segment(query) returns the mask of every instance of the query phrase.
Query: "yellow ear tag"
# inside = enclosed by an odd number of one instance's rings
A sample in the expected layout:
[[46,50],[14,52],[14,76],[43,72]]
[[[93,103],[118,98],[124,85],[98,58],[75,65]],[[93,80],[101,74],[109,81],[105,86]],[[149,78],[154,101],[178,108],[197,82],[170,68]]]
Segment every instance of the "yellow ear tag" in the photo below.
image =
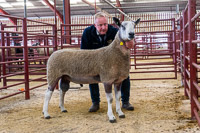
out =
[[120,42],[120,45],[123,45],[123,42]]

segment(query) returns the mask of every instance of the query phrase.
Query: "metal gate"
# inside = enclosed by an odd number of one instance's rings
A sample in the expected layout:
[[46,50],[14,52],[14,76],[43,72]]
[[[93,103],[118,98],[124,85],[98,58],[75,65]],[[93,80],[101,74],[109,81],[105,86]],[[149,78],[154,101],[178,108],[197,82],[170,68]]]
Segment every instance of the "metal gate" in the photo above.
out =
[[[175,20],[174,18],[172,19],[150,20],[146,21],[141,21],[137,27],[136,26],[136,31],[140,31],[136,33],[136,43],[134,49],[131,50],[131,72],[130,79],[133,80],[153,80],[172,79],[176,79],[177,77],[177,72],[176,51],[176,44],[175,46],[176,39],[175,24]],[[155,73],[159,73],[159,77],[155,77]],[[143,73],[143,77],[139,74]]]

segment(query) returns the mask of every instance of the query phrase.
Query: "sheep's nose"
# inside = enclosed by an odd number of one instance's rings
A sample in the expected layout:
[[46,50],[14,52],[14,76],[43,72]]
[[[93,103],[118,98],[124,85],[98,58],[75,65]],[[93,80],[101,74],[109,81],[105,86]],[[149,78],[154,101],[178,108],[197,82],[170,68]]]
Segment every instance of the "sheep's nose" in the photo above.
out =
[[130,32],[129,35],[130,38],[134,38],[134,32]]

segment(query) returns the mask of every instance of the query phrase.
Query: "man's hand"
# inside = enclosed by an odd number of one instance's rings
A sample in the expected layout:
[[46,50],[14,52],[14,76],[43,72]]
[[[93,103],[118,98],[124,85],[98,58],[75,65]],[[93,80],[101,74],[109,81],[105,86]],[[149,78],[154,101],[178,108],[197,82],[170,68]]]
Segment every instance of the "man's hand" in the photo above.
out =
[[129,49],[134,48],[135,40],[133,38],[133,40],[125,42],[125,46]]

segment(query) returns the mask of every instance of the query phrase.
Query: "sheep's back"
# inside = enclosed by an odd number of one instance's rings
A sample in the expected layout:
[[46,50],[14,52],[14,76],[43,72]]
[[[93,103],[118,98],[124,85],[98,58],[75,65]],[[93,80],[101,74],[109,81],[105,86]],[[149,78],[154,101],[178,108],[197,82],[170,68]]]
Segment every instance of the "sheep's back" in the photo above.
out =
[[53,53],[50,57],[48,61],[47,66],[48,72],[52,73],[52,72],[57,74],[60,75],[77,76],[77,75],[82,76],[80,75],[87,76],[85,75],[89,76],[97,74],[99,72],[98,65],[98,53],[97,51],[99,50],[69,50],[65,49],[63,50],[59,50]]

